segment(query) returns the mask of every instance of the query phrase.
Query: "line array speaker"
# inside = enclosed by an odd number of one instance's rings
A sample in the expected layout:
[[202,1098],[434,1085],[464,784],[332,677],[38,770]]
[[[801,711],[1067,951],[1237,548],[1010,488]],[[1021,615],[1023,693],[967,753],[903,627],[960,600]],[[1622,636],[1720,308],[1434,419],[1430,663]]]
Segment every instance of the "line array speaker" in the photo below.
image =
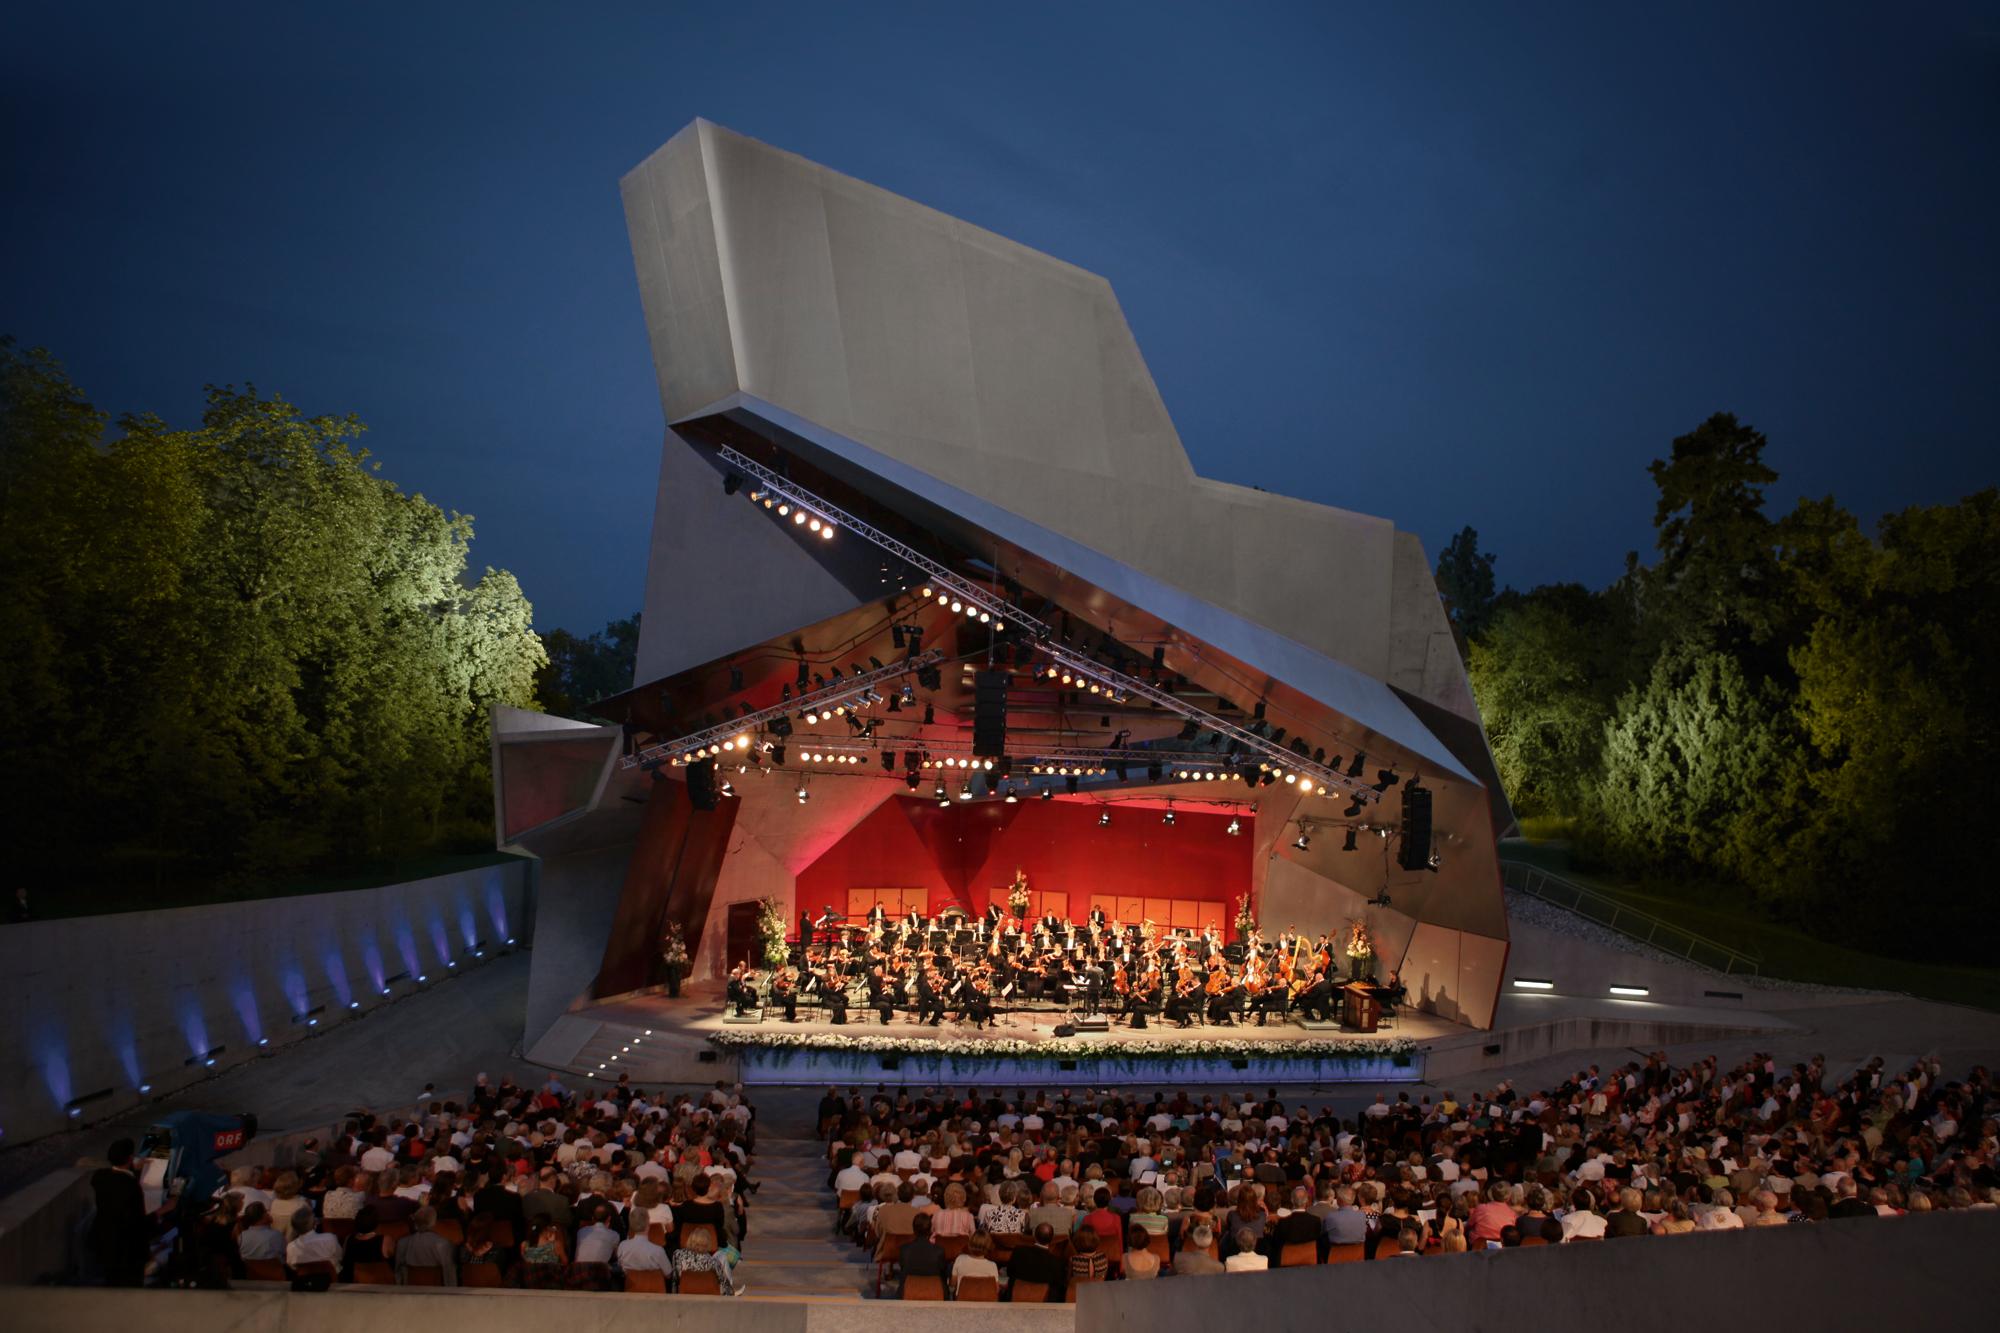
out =
[[698,810],[713,810],[719,807],[719,794],[715,779],[715,764],[713,760],[703,759],[687,766],[687,784],[692,806]]
[[1400,845],[1398,853],[1399,864],[1403,870],[1415,871],[1429,869],[1432,844],[1432,791],[1419,786],[1413,778],[1404,788]]
[[1007,690],[1011,673],[1000,671],[984,671],[976,674],[973,728],[973,751],[976,756],[997,758],[1005,754]]

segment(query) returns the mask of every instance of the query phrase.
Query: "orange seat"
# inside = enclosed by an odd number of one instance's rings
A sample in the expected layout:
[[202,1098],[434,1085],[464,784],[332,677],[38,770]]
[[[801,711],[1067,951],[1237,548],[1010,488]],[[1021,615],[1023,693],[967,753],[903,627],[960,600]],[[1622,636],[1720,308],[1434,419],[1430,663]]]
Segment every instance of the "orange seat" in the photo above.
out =
[[938,1244],[943,1253],[947,1266],[966,1250],[969,1237],[962,1235],[948,1235],[936,1238]]
[[1543,1236],[1524,1236],[1519,1244],[1521,1248],[1545,1246],[1549,1243]]
[[404,1284],[412,1286],[442,1286],[442,1269],[436,1266],[424,1265],[409,1265],[404,1270]]
[[284,1262],[279,1259],[245,1259],[245,1275],[247,1280],[283,1282],[288,1280]]
[[512,1249],[516,1244],[516,1237],[510,1221],[503,1219],[495,1219],[492,1223],[490,1238],[495,1246],[502,1249]]
[[411,1234],[413,1229],[410,1223],[406,1221],[384,1221],[379,1224],[377,1230],[386,1242],[395,1242],[407,1237]]
[[503,1276],[499,1265],[491,1262],[473,1262],[460,1265],[458,1270],[460,1286],[471,1288],[497,1288],[503,1286]]
[[902,1282],[901,1300],[927,1300],[942,1301],[946,1298],[942,1277],[906,1276]]
[[1087,1285],[1104,1281],[1103,1277],[1090,1277],[1071,1274],[1065,1294],[1065,1303],[1076,1304],[1080,1287]]
[[447,1241],[454,1246],[463,1245],[464,1235],[461,1223],[454,1219],[442,1219],[436,1221],[432,1229],[434,1233]]
[[1310,1266],[1318,1264],[1318,1248],[1316,1242],[1298,1242],[1285,1245],[1281,1248],[1278,1267]]
[[328,1261],[315,1261],[296,1266],[293,1270],[294,1277],[309,1277],[324,1276],[331,1280],[337,1275],[336,1265]]
[[962,1278],[956,1289],[954,1298],[959,1301],[994,1302],[999,1301],[999,1288],[997,1278],[978,1276]]
[[840,1190],[838,1194],[838,1207],[843,1213],[851,1209],[860,1201],[860,1190]]
[[1366,1244],[1332,1245],[1323,1263],[1335,1264],[1361,1261],[1365,1259]]
[[1050,1287],[1046,1284],[1016,1280],[1010,1284],[1009,1293],[1010,1300],[1015,1303],[1046,1303],[1049,1297]]
[[387,1262],[357,1262],[353,1268],[353,1282],[358,1285],[395,1285],[395,1274],[393,1265]]
[[703,1270],[697,1269],[682,1273],[677,1284],[681,1294],[721,1295],[719,1275],[712,1270]]
[[883,1279],[893,1269],[899,1260],[901,1247],[907,1241],[914,1239],[913,1233],[889,1233],[882,1236],[875,1253],[876,1262],[875,1295],[880,1298]]
[[635,1270],[624,1273],[624,1290],[629,1293],[667,1294],[666,1274],[658,1270]]
[[1146,1249],[1158,1259],[1163,1272],[1171,1267],[1171,1250],[1168,1236],[1163,1232],[1148,1234]]
[[325,1218],[321,1225],[321,1229],[345,1242],[352,1234],[354,1230],[354,1222],[352,1218]]

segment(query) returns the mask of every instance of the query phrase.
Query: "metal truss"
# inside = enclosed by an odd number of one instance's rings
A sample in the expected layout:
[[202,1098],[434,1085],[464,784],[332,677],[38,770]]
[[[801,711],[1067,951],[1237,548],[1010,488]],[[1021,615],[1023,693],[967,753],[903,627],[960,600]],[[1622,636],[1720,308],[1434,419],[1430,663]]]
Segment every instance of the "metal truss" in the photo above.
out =
[[946,594],[940,600],[955,599],[975,616],[987,615],[997,632],[1011,622],[1038,638],[1051,637],[1050,628],[989,591],[957,575],[947,567],[861,519],[845,511],[725,444],[717,447],[723,462],[756,482],[751,495],[756,503],[776,499],[815,513],[860,536],[919,570],[934,585],[930,592]]
[[881,685],[944,661],[943,650],[932,648],[897,663],[801,692],[796,698],[700,731],[644,747],[622,758],[622,767],[655,767],[664,763],[684,763],[748,748],[750,734],[796,712],[825,711],[840,707]]

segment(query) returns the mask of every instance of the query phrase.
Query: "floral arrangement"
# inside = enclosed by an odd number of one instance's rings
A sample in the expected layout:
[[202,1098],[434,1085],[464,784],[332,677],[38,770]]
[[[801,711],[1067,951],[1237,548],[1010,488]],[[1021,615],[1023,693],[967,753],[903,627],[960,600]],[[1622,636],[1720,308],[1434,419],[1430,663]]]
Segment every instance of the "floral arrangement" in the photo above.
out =
[[679,926],[671,923],[667,927],[662,942],[662,960],[669,965],[686,968],[690,960],[683,935]]
[[1026,878],[1017,871],[1017,876],[1010,889],[1007,900],[1012,914],[1018,919],[1025,919],[1031,900]]
[[760,1028],[753,1031],[727,1030],[709,1035],[708,1043],[724,1050],[817,1051],[862,1054],[996,1058],[1019,1057],[1073,1060],[1119,1060],[1146,1057],[1205,1059],[1310,1058],[1361,1056],[1408,1056],[1416,1051],[1416,1042],[1405,1037],[1386,1040],[1329,1039],[1297,1041],[1139,1039],[1113,1042],[1058,1039],[1031,1041],[1015,1039],[925,1039],[920,1037],[843,1035],[817,1032],[775,1032]]
[[1234,925],[1238,933],[1246,935],[1257,928],[1257,923],[1251,906],[1250,895],[1246,892],[1238,897]]
[[1363,959],[1373,957],[1374,951],[1364,923],[1358,920],[1350,923],[1349,935],[1345,950],[1346,956],[1351,959]]
[[770,968],[782,967],[790,960],[790,950],[786,940],[788,925],[786,909],[776,899],[767,897],[761,900],[757,926],[765,965]]

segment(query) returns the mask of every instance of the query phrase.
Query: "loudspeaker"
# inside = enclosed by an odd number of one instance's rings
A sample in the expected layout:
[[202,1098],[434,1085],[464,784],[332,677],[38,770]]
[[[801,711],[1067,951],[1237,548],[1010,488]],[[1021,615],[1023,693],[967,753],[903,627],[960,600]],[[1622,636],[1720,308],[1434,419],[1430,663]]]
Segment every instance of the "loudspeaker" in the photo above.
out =
[[1053,1031],[1053,1036],[1060,1038],[1072,1037],[1076,1035],[1076,1028],[1069,1024],[1058,1024]]
[[1011,673],[999,671],[982,671],[975,676],[973,735],[973,751],[976,756],[997,758],[1004,754],[1006,739],[1006,695]]
[[704,759],[689,765],[687,771],[687,783],[692,806],[698,810],[715,810],[719,803],[719,795],[715,780],[715,761]]
[[1412,871],[1429,869],[1432,843],[1432,794],[1430,790],[1420,787],[1413,778],[1403,789],[1403,809],[1398,861],[1402,869]]

